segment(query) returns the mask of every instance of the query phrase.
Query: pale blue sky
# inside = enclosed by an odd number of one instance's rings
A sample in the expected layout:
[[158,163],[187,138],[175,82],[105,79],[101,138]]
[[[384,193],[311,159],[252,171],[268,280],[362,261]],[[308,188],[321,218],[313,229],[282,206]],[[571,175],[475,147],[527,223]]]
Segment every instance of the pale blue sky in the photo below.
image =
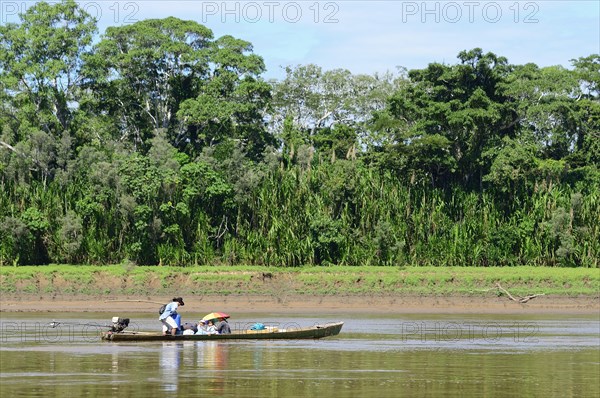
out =
[[[216,37],[229,34],[251,42],[256,53],[264,58],[268,69],[266,78],[283,76],[280,66],[314,63],[326,69],[345,68],[355,73],[383,72],[401,66],[409,68],[422,68],[435,61],[453,64],[459,51],[476,47],[507,57],[510,62],[516,64],[532,62],[542,66],[561,64],[568,67],[570,59],[600,52],[600,0],[568,1],[470,1],[339,1],[297,1],[278,0],[250,1],[148,0],[142,1],[97,0],[78,2],[92,14],[97,16],[102,31],[108,26],[120,25],[148,18],[163,18],[168,16],[196,20],[213,30]],[[0,0],[1,22],[15,20],[14,13],[32,2]]]

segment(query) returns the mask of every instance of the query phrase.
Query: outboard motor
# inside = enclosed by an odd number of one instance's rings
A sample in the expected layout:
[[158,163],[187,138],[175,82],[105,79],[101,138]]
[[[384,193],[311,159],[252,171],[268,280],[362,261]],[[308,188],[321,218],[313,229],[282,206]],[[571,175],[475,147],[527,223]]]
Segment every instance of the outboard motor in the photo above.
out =
[[128,327],[130,320],[129,318],[112,317],[112,325],[110,331],[116,333],[122,332],[124,329]]

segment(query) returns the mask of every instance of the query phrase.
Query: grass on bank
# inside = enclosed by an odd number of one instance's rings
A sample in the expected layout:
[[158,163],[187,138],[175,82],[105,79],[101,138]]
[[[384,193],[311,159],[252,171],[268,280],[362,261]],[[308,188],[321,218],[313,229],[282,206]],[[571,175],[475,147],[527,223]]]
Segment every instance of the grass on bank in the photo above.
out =
[[126,264],[103,266],[51,265],[43,266],[0,267],[0,293],[11,294],[60,295],[137,295],[141,296],[168,295],[172,293],[203,295],[234,295],[249,294],[278,296],[295,295],[470,295],[482,296],[498,295],[497,282],[514,295],[544,294],[565,296],[600,295],[600,269],[532,267],[493,267],[485,268],[463,267],[324,267],[274,268],[255,266],[222,266],[176,267],[140,266]]

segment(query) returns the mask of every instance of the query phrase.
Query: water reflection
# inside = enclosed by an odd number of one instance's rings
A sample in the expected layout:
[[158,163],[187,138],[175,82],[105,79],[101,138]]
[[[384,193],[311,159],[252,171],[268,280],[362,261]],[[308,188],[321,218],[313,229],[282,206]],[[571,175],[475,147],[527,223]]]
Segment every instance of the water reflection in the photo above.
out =
[[159,366],[161,375],[161,379],[164,383],[162,389],[165,391],[176,392],[178,387],[178,375],[180,364],[180,352],[183,347],[183,343],[163,343],[159,358]]
[[208,341],[204,342],[196,342],[199,360],[202,359],[202,362],[207,369],[220,370],[226,369],[228,361],[229,345],[226,343],[215,341]]
[[220,392],[224,391],[226,380],[226,373],[229,361],[229,348],[230,344],[216,341],[207,341],[195,342],[188,341],[184,342],[173,342],[163,343],[160,348],[159,355],[159,359],[160,379],[163,383],[161,389],[168,392],[177,392],[181,381],[181,375],[183,371],[186,377],[190,377],[190,373],[193,372],[193,376],[196,380],[202,378],[208,385],[203,389],[212,392]]
[[113,352],[111,355],[111,369],[113,374],[118,374],[119,372],[119,367],[118,354],[117,352]]
[[225,375],[229,359],[229,345],[223,342],[211,341],[207,341],[205,342],[196,342],[196,351],[198,354],[198,367],[205,370],[205,374],[209,377],[207,381],[209,383],[208,392],[220,393],[224,391],[226,378]]

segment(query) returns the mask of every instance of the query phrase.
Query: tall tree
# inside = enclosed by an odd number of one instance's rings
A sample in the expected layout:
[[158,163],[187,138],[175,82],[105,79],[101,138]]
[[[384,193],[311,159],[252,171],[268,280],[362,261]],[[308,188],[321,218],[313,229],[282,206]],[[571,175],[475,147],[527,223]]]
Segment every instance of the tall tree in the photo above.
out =
[[387,150],[386,161],[402,175],[421,175],[435,186],[447,186],[455,182],[468,187],[481,187],[483,177],[489,168],[482,156],[486,149],[497,144],[505,136],[514,136],[516,116],[511,101],[507,99],[500,85],[511,69],[506,59],[478,48],[458,53],[460,63],[452,66],[436,63],[430,64],[426,69],[409,71],[410,83],[400,89],[390,100],[387,111],[379,114],[375,122],[376,128],[389,130],[394,136]]
[[98,103],[107,112],[114,116],[114,122],[120,135],[119,139],[133,143],[135,147],[143,144],[159,130],[176,135],[181,131],[177,121],[176,114],[182,101],[197,95],[201,81],[207,76],[209,67],[209,51],[213,34],[208,28],[193,21],[185,21],[172,17],[164,19],[151,19],[120,27],[109,27],[97,47],[95,56],[88,61],[90,74],[95,72],[93,86],[99,94]]
[[576,100],[577,104],[577,117],[580,122],[578,129],[576,151],[569,159],[573,166],[579,166],[594,165],[599,173],[600,171],[600,54],[594,54],[586,57],[581,57],[572,61],[581,91]]
[[8,112],[12,119],[16,121],[15,139],[24,139],[25,129],[19,129],[21,125],[31,125],[53,135],[60,137],[69,127],[81,98],[81,93],[83,56],[91,50],[92,39],[96,31],[96,21],[72,0],[65,0],[60,3],[51,5],[44,2],[36,3],[20,16],[20,24],[10,23],[0,27],[0,81],[4,98],[10,101],[1,108],[5,118]]
[[336,156],[352,155],[362,143],[366,146],[380,139],[369,131],[367,127],[373,113],[385,108],[387,99],[403,82],[403,76],[391,73],[368,75],[362,74],[354,75],[347,69],[337,69],[325,71],[317,65],[310,64],[285,68],[286,76],[282,81],[273,81],[273,103],[269,123],[272,129],[282,134],[287,153],[296,153],[299,145],[310,145],[329,154],[334,150]]
[[0,121],[3,125],[3,130],[0,134],[0,150],[12,151],[13,155],[8,161],[15,177],[21,181],[27,180],[31,172],[40,177],[45,186],[48,179],[53,175],[55,167],[67,167],[64,162],[57,162],[58,155],[55,151],[62,146],[63,152],[60,157],[64,160],[70,158],[70,147],[71,137],[78,130],[80,106],[85,97],[82,85],[84,79],[82,58],[91,51],[92,38],[96,31],[96,21],[72,0],[65,0],[57,4],[37,3],[20,15],[20,23],[10,23],[0,27]]
[[229,146],[227,141],[232,140],[242,143],[251,157],[255,159],[259,158],[267,145],[275,144],[273,138],[265,129],[264,118],[271,95],[269,85],[260,78],[265,69],[263,58],[252,53],[252,45],[248,42],[227,35],[215,40],[210,50],[210,69],[201,84],[197,96],[186,100],[182,105],[178,115],[184,128],[185,140],[193,148],[197,149],[224,143]]
[[174,146],[196,156],[203,147],[213,145],[225,139],[238,139],[246,142],[253,154],[260,154],[267,143],[271,142],[262,122],[263,112],[270,94],[268,85],[260,80],[259,76],[264,70],[263,59],[252,53],[251,43],[228,36],[213,40],[213,32],[197,22],[170,18],[146,20],[127,26],[109,28],[98,46],[96,56],[90,60],[91,70],[107,70],[103,75],[98,75],[95,83],[101,96],[97,102],[103,104],[108,112],[115,116],[114,123],[120,134],[120,139],[132,142],[136,148],[142,145],[147,150],[149,139],[163,131]]

